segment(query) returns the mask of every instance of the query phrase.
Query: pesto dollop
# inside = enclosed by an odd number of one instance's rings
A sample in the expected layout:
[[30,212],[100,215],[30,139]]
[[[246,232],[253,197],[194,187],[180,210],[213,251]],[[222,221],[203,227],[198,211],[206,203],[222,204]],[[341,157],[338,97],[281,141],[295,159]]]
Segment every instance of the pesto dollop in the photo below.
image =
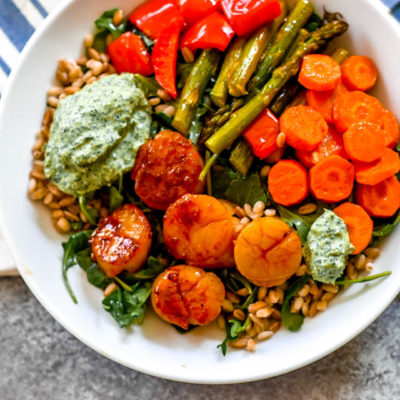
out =
[[142,90],[136,85],[134,75],[130,74],[109,75],[85,87],[80,91],[61,100],[55,113],[50,133],[50,138],[45,150],[45,174],[61,191],[75,196],[84,195],[105,186],[109,186],[122,174],[129,171],[133,166],[138,148],[150,137],[150,107]]
[[323,214],[313,223],[307,237],[307,240],[303,250],[305,259],[307,264],[311,270],[311,274],[314,280],[325,283],[332,284],[342,275],[346,264],[347,256],[354,251],[354,247],[350,241],[348,232],[344,221],[333,212],[329,210],[325,210]]

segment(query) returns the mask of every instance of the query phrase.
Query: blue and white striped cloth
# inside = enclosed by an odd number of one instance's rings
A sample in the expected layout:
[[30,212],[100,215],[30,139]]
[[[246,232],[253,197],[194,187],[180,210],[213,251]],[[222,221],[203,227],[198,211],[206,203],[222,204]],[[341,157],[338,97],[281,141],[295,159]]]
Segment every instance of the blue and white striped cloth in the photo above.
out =
[[7,77],[18,61],[19,55],[28,40],[36,29],[53,9],[62,1],[60,0],[0,0],[0,96],[3,91],[5,86]]
[[[0,0],[0,96],[4,89],[7,77],[18,61],[19,55],[26,43],[35,30],[55,7],[63,1],[61,0]],[[395,7],[397,3],[400,3],[398,0],[382,0],[386,5],[391,8]],[[400,19],[400,6],[395,11],[396,16]]]

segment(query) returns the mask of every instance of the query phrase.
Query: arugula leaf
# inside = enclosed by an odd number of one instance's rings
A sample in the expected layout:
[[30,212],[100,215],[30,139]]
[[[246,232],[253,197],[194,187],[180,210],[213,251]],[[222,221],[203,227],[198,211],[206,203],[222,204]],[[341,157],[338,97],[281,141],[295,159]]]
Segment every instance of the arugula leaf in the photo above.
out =
[[232,181],[236,179],[240,178],[241,175],[237,172],[236,172],[229,168],[225,168],[220,171],[212,172],[212,192],[214,197],[221,198],[225,198],[225,192]]
[[373,231],[373,236],[376,237],[382,237],[387,235],[391,233],[399,223],[400,221],[400,211],[399,211],[393,221],[393,222],[382,225],[376,226],[374,230]]
[[99,18],[95,20],[95,25],[98,30],[94,37],[93,48],[99,52],[105,52],[107,47],[106,38],[110,32],[114,40],[116,39],[126,31],[127,25],[126,19],[118,26],[113,25],[113,17],[118,8],[114,8],[103,13]]
[[109,212],[111,213],[120,207],[124,199],[124,198],[115,186],[111,186],[109,196],[110,196],[109,205]]
[[165,266],[158,258],[151,256],[147,258],[147,268],[144,268],[133,274],[132,278],[139,280],[153,279],[157,276],[165,269]]
[[123,34],[126,30],[126,20],[123,20],[119,26],[115,26],[113,23],[113,19],[115,12],[119,9],[115,8],[104,12],[99,18],[95,20],[95,24],[97,28],[101,31],[107,31],[112,34],[114,40]]
[[265,191],[262,185],[260,177],[258,173],[253,173],[249,175],[249,176],[231,181],[228,187],[225,192],[225,198],[229,200],[238,205],[243,206],[246,202],[253,206],[257,201],[263,201],[265,204],[267,201],[267,196]]
[[304,243],[306,242],[308,233],[314,221],[322,214],[324,209],[324,204],[320,203],[315,213],[307,215],[301,215],[295,212],[290,209],[280,205],[274,204],[282,220],[294,228],[297,232],[302,242]]
[[142,90],[145,93],[146,97],[150,97],[157,96],[157,91],[162,88],[161,87],[155,79],[151,77],[146,77],[142,75],[138,74],[134,74],[134,77],[135,81]]
[[290,310],[290,301],[304,286],[311,278],[308,274],[299,278],[292,283],[287,289],[285,293],[285,299],[281,309],[282,324],[286,327],[291,331],[295,332],[299,330],[303,324],[304,318],[303,314],[297,313],[292,313]]
[[99,52],[99,53],[103,53],[106,52],[106,46],[107,48],[106,39],[108,34],[107,30],[103,30],[98,32],[97,32],[94,37],[93,48]]
[[100,269],[97,263],[92,260],[91,255],[92,250],[90,246],[83,250],[79,251],[76,255],[76,261],[81,268],[85,271],[87,276],[88,282],[97,287],[101,289],[105,289],[113,280],[107,277],[104,272]]
[[375,275],[371,275],[355,279],[351,280],[337,280],[335,283],[335,284],[340,285],[347,285],[357,283],[363,283],[368,281],[372,281],[379,278],[390,275],[393,272],[389,271],[386,271]]
[[130,288],[131,290],[129,291],[119,288],[115,290],[105,298],[102,302],[104,309],[112,315],[121,328],[129,326],[132,324],[140,324],[144,317],[147,299],[149,298],[151,291],[151,282],[147,281],[143,282],[138,282]]
[[83,213],[92,225],[96,225],[97,223],[98,214],[98,210],[94,208],[89,209],[87,206],[86,200],[86,196],[82,195],[78,197],[78,199],[79,205]]
[[142,39],[143,43],[149,52],[151,52],[154,45],[154,41],[143,32],[137,28],[136,27],[132,27],[131,31]]
[[70,295],[75,304],[79,303],[78,302],[74,294],[68,278],[67,273],[68,269],[76,264],[76,256],[78,252],[88,247],[89,243],[89,239],[94,231],[88,230],[89,231],[84,231],[74,234],[69,238],[67,242],[63,242],[62,245],[64,252],[62,263],[62,273],[65,284]]
[[240,335],[246,329],[249,324],[250,318],[248,315],[244,322],[236,319],[230,319],[226,324],[226,337],[222,343],[217,346],[217,348],[221,348],[222,353],[225,357],[227,350],[227,343],[231,341],[236,340]]
[[161,128],[170,130],[174,130],[173,126],[172,125],[172,118],[162,112],[153,112],[152,114],[153,120],[156,120],[159,124]]

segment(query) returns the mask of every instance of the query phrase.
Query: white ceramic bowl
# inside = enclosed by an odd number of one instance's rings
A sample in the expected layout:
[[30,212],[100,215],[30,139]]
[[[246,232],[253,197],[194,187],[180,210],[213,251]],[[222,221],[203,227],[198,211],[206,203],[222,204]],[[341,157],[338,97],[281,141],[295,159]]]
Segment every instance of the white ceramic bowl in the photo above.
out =
[[[255,353],[231,350],[224,358],[217,347],[225,335],[214,326],[197,329],[185,335],[179,335],[173,328],[151,314],[146,317],[143,326],[125,330],[120,329],[101,305],[102,293],[88,283],[79,267],[69,270],[69,276],[80,304],[75,305],[69,296],[61,278],[62,237],[55,232],[51,224],[49,212],[39,205],[32,203],[27,196],[28,176],[32,160],[31,151],[35,135],[39,128],[45,106],[46,92],[52,82],[58,58],[76,58],[82,50],[82,37],[93,28],[93,21],[105,10],[117,5],[129,11],[136,2],[131,0],[71,0],[66,2],[42,24],[23,52],[19,66],[13,72],[2,100],[0,114],[0,186],[1,190],[0,209],[3,230],[22,276],[34,294],[48,311],[73,335],[103,355],[131,368],[160,377],[181,381],[199,383],[227,383],[251,381],[270,377],[296,369],[324,356],[346,343],[369,325],[388,305],[400,290],[400,259],[398,255],[399,229],[387,240],[375,268],[376,273],[389,269],[394,272],[390,277],[367,284],[355,285],[336,298],[325,312],[312,319],[306,319],[300,332],[292,333],[283,329],[269,341],[259,344]],[[400,108],[400,50],[400,29],[396,21],[389,16],[385,7],[376,0],[314,0],[320,12],[324,4],[329,10],[340,11],[350,24],[350,31],[339,41],[349,50],[372,57],[381,71],[375,94],[396,113]]]

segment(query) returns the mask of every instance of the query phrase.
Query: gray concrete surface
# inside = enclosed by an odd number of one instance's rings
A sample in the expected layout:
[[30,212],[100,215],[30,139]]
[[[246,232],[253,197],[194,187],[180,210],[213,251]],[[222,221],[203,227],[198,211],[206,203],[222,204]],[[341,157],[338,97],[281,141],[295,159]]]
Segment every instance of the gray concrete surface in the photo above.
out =
[[252,400],[285,399],[329,400],[396,400],[400,399],[400,300],[399,296],[375,323],[347,345],[323,359],[297,371],[272,379],[251,383],[221,386],[183,384],[159,379],[130,370],[103,357],[82,344],[61,327],[34,298],[20,278],[0,278],[0,400],[104,400],[146,399],[200,400],[204,399],[231,400],[241,399]]

